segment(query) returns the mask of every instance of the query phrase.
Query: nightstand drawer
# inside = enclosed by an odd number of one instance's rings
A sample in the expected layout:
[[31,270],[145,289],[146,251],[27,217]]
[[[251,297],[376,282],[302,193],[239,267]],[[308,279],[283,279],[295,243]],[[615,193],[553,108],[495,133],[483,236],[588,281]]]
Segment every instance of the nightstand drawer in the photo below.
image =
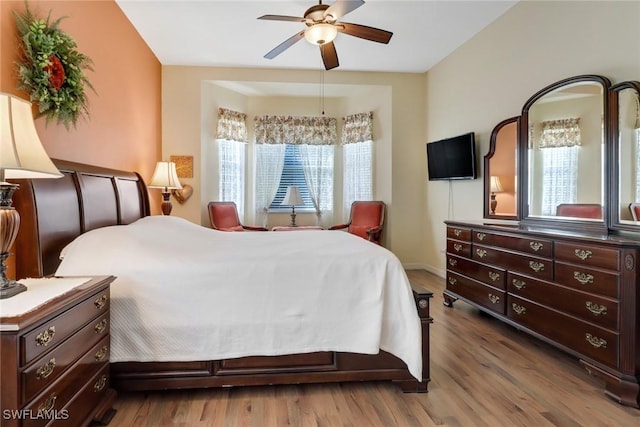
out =
[[79,328],[82,327],[92,319],[100,314],[109,311],[109,291],[106,289],[101,292],[95,294],[71,309],[48,321],[35,328],[35,329],[21,337],[20,346],[20,355],[21,365],[25,365],[62,342]]
[[106,398],[110,388],[109,373],[109,366],[104,366],[94,377],[88,380],[83,388],[64,409],[70,418],[64,424],[70,426],[74,426],[81,425],[82,421],[85,420],[92,410],[97,407],[100,402]]

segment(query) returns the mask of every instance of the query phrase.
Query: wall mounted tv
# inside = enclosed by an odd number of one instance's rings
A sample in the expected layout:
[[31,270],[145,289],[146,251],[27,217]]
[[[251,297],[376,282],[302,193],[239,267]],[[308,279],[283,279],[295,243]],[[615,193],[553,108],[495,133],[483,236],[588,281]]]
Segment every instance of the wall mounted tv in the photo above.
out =
[[463,180],[467,179],[471,180],[477,178],[475,155],[475,137],[473,132],[432,142],[426,144],[428,171],[428,178],[430,181],[435,180]]

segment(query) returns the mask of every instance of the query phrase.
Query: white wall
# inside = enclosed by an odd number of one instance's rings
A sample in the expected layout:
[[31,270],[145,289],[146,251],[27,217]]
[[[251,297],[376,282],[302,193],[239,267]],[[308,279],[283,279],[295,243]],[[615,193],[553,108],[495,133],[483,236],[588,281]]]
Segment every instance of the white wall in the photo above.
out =
[[[556,81],[580,74],[601,74],[616,82],[640,79],[640,2],[600,2],[522,1],[428,72],[424,95],[426,100],[425,131],[427,140],[434,140],[468,131],[475,131],[479,147],[480,158],[486,154],[491,130],[500,120],[520,114],[523,105],[535,92]],[[425,261],[433,271],[444,272],[445,219],[482,220],[483,194],[482,179],[468,182],[456,182],[452,184],[453,208],[449,213],[449,189],[447,183],[429,182],[426,188],[424,218]]]

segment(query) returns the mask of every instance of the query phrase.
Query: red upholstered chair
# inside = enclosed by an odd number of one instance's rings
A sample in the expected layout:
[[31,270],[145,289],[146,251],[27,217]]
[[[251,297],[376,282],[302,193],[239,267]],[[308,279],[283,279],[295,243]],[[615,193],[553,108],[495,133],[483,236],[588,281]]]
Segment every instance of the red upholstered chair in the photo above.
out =
[[638,221],[640,218],[640,203],[631,203],[629,206],[629,208],[631,212],[632,217],[634,221]]
[[235,202],[209,202],[208,207],[210,222],[213,229],[224,231],[243,231],[247,230],[254,231],[268,231],[268,228],[242,225],[240,222]]
[[348,232],[357,235],[380,245],[384,223],[385,203],[381,201],[354,201],[351,207],[349,223],[336,225],[329,228],[329,230],[347,229]]
[[602,219],[603,217],[602,206],[599,204],[559,204],[556,209],[556,216],[573,217],[581,218],[598,219]]

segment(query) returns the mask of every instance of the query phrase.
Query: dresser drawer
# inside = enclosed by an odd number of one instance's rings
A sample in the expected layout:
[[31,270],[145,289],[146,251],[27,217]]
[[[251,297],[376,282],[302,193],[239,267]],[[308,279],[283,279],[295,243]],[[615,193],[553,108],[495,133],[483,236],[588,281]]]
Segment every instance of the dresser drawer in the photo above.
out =
[[447,239],[447,252],[468,258],[471,257],[471,243],[457,240]]
[[513,252],[503,251],[495,248],[474,244],[472,250],[472,258],[482,262],[499,265],[507,269],[524,273],[542,279],[552,279],[553,275],[553,261],[548,259],[533,257]]
[[530,253],[542,257],[551,258],[553,243],[549,240],[534,238],[525,238],[521,237],[494,233],[477,230],[472,231],[472,241],[483,245],[496,246],[521,252]]
[[505,270],[486,265],[467,259],[451,255],[447,255],[447,268],[451,270],[473,278],[494,287],[505,290],[505,280],[506,274]]
[[467,277],[448,271],[446,281],[447,289],[453,292],[462,298],[489,309],[500,314],[505,314],[505,310],[506,294],[503,290],[492,287]]
[[555,256],[557,260],[565,261],[570,263],[592,267],[596,267],[613,270],[619,270],[619,251],[614,249],[604,248],[574,243],[556,242],[555,247]]
[[[108,358],[109,340],[108,329],[97,332],[95,326],[101,324],[103,317],[96,319],[44,357],[22,372],[22,403],[29,401],[38,393],[52,383],[84,354],[81,363],[99,363]],[[85,354],[86,350],[101,338],[101,340],[90,352]]]
[[469,228],[449,226],[447,228],[447,238],[455,239],[459,240],[470,241],[471,239],[471,229]]
[[94,377],[88,380],[78,395],[64,408],[70,418],[60,425],[70,426],[79,426],[98,405],[106,397],[110,387],[108,366],[104,366]]
[[531,300],[581,318],[600,326],[614,330],[618,330],[619,301],[587,293],[551,283],[512,273],[507,273],[507,291],[519,297]]
[[101,313],[108,312],[109,308],[109,292],[107,288],[105,290],[96,294],[85,300],[69,310],[40,325],[30,332],[21,337],[20,346],[20,355],[21,365],[25,365],[62,342],[79,328],[83,326]]
[[507,316],[518,323],[555,341],[587,357],[614,367],[618,366],[618,353],[619,337],[617,333],[577,319],[529,301],[521,299],[512,295],[508,295],[507,306]]
[[617,299],[619,298],[619,274],[607,271],[585,268],[586,267],[555,261],[555,281],[560,283],[585,292],[597,294]]

